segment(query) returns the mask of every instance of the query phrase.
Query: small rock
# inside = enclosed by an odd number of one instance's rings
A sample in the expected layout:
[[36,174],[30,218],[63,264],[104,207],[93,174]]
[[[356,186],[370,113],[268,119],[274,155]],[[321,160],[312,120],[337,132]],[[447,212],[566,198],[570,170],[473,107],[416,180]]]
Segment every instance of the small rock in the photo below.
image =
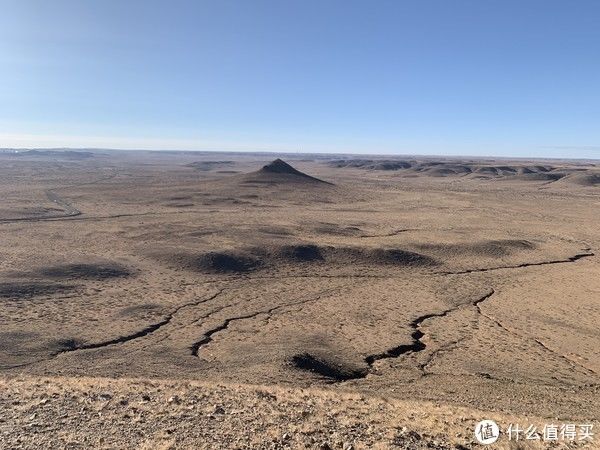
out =
[[178,396],[175,395],[168,398],[167,402],[170,404],[174,403],[175,404],[180,404],[180,400]]
[[225,410],[219,405],[214,405],[214,408],[213,413],[216,414],[224,414],[225,412]]
[[421,439],[421,435],[420,434],[416,432],[411,430],[407,434],[408,437],[415,440],[419,440]]

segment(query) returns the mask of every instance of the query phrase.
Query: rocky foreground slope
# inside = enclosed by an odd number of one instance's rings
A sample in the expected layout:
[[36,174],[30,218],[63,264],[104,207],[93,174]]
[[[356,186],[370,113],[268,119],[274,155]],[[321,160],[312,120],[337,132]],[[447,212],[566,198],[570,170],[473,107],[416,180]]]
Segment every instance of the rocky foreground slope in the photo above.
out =
[[[493,419],[502,424],[517,422],[543,423],[542,419],[524,418],[428,403],[365,397],[358,394],[302,389],[147,380],[75,378],[20,378],[0,379],[0,448],[7,449],[131,449],[178,449],[182,448],[229,449],[255,448],[260,449],[306,448],[319,449],[362,449],[373,448],[420,449],[457,449],[476,448],[473,432],[474,425],[483,418]],[[509,443],[504,436],[494,448],[545,448],[536,443]],[[551,448],[575,448],[579,445],[562,443]]]

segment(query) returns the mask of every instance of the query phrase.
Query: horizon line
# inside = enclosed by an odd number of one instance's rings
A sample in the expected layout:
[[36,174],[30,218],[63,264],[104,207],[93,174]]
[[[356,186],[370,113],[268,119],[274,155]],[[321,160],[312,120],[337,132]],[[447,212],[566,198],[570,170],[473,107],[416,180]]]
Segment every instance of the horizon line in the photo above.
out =
[[[103,147],[0,147],[0,152],[7,152],[12,151],[16,152],[27,151],[90,151],[127,152],[149,152],[210,153],[253,154],[263,154],[308,155],[339,156],[384,157],[416,157],[439,158],[468,158],[472,159],[477,158],[486,159],[545,160],[582,161],[600,161],[600,158],[582,157],[521,156],[477,155],[446,154],[410,153],[368,153],[346,152],[331,152],[279,150],[232,150],[214,149],[210,150],[172,149],[157,149],[139,148],[135,149]],[[542,148],[558,148],[556,147],[539,147]],[[564,146],[560,148],[572,148]]]

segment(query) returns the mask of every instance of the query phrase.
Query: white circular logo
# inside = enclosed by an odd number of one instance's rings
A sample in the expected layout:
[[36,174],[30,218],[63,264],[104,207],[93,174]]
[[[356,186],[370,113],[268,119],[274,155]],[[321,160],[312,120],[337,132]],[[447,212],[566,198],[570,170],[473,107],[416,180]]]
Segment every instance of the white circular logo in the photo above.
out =
[[491,420],[483,420],[476,424],[475,429],[475,436],[478,442],[482,444],[490,444],[494,443],[498,440],[500,433],[499,427],[495,421]]

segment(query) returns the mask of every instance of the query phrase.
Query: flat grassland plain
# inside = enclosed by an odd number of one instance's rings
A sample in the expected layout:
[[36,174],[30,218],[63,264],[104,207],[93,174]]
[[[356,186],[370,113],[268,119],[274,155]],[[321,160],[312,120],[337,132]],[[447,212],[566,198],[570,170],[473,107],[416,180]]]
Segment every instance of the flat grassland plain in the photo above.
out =
[[[0,448],[476,448],[473,428],[480,419],[495,419],[500,425],[595,424],[600,432],[600,168],[592,161],[396,158],[289,154],[284,161],[262,154],[125,151],[0,151]],[[494,448],[544,448],[550,444],[531,440],[510,441],[503,434]],[[553,448],[596,447],[596,442],[563,440]]]

